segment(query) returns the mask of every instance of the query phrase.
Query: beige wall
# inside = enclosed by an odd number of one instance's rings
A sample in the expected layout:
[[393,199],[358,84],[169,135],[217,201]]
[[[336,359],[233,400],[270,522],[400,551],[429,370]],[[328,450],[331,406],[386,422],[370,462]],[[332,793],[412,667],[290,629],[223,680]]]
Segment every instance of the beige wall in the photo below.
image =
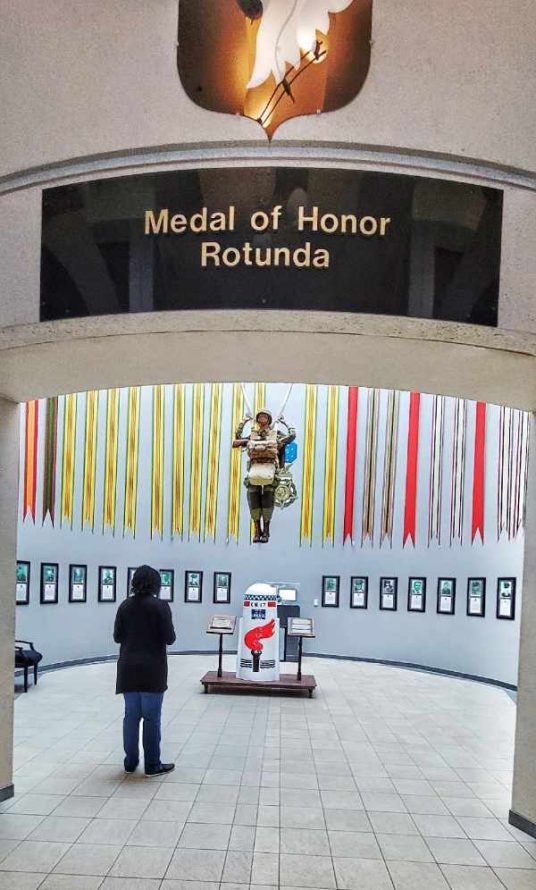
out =
[[[177,0],[146,0],[136,3],[114,0],[48,0],[45,11],[39,0],[0,0],[2,31],[0,53],[7,59],[1,82],[2,136],[0,143],[0,174],[70,158],[149,146],[180,145],[222,140],[266,140],[256,123],[244,119],[218,116],[195,107],[182,91],[176,69]],[[360,95],[346,108],[332,114],[289,122],[276,134],[275,141],[298,139],[386,146],[487,160],[502,165],[534,169],[536,157],[536,120],[529,112],[533,104],[535,80],[533,57],[536,17],[532,0],[410,0],[374,0],[372,60],[369,77]]]
[[[19,411],[17,405],[0,399],[0,503],[2,508],[0,512],[0,578],[10,579],[15,577],[16,563],[16,546],[19,440]],[[0,792],[12,783],[13,688],[13,641],[15,629],[15,605],[12,584],[3,582],[0,587]]]

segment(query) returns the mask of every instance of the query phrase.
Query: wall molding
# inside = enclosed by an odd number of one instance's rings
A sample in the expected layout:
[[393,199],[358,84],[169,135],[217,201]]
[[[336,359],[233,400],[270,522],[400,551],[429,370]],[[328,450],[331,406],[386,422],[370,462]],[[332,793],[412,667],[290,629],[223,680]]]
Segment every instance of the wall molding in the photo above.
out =
[[0,789],[0,802],[8,800],[14,797],[15,791],[14,785],[10,784]]
[[531,836],[532,837],[536,838],[536,823],[517,813],[510,809],[508,820],[509,824]]

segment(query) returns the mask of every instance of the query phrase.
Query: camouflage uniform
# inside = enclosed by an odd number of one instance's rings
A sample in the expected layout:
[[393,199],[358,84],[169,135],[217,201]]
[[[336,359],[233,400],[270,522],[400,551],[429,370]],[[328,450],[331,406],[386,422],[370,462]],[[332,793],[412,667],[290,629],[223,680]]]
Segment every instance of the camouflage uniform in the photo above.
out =
[[[286,445],[293,441],[297,435],[295,429],[289,426],[286,434],[277,430],[277,443],[278,457],[276,461],[274,481],[264,486],[252,485],[247,474],[244,481],[247,491],[248,503],[252,520],[257,523],[261,520],[269,523],[273,514],[275,502],[275,492],[279,484],[279,472],[282,461],[282,453]],[[243,432],[246,421],[242,421],[237,427],[235,433],[235,439],[245,439],[249,441],[250,437],[244,437]],[[265,430],[257,429],[257,437],[261,439],[268,437],[269,427]],[[266,414],[271,418],[270,412],[262,408],[256,414]],[[247,469],[249,474],[252,460],[248,460]],[[248,446],[242,445],[243,450]]]

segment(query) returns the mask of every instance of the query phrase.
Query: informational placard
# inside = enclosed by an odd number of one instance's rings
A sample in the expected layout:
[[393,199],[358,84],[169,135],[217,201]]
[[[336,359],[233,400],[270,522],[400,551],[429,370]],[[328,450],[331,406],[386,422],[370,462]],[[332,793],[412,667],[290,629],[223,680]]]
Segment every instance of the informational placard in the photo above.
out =
[[486,589],[486,580],[483,576],[476,578],[468,578],[467,587],[467,615],[475,617],[485,617]]
[[174,569],[160,569],[161,587],[159,597],[162,600],[166,602],[173,602],[174,596]]
[[40,600],[41,604],[56,604],[58,601],[58,591],[59,569],[58,563],[41,563],[41,570]]
[[350,584],[350,607],[354,609],[367,609],[368,605],[368,576],[352,576]]
[[380,610],[391,611],[397,610],[397,599],[398,579],[395,577],[380,577]]
[[425,612],[426,606],[426,585],[427,581],[426,577],[410,577],[408,581],[408,611],[421,612]]
[[456,579],[454,578],[438,578],[437,599],[437,614],[455,615],[455,608]]
[[227,572],[215,572],[213,580],[213,603],[227,604],[231,602],[231,573]]
[[298,585],[290,585],[286,584],[284,585],[278,585],[278,592],[279,598],[282,603],[296,603],[298,599]]
[[69,567],[69,603],[85,603],[87,599],[87,565],[71,564]]
[[16,605],[28,605],[30,600],[30,575],[31,573],[30,562],[26,561],[18,561],[16,568]]
[[314,622],[312,618],[307,618],[299,616],[299,617],[288,617],[287,635],[293,637],[308,637],[313,638],[315,635]]
[[511,620],[515,620],[516,600],[516,577],[502,577],[497,579],[497,609],[496,616],[498,619]]
[[202,603],[202,598],[203,571],[191,571],[187,570],[185,573],[185,602],[190,603]]
[[324,575],[322,581],[322,607],[328,607],[339,608],[339,602],[340,576]]
[[236,628],[236,616],[230,615],[214,615],[210,617],[207,633],[213,634],[230,635],[234,633]]
[[113,566],[100,566],[99,569],[98,601],[101,603],[112,603],[116,601],[116,581],[117,569]]

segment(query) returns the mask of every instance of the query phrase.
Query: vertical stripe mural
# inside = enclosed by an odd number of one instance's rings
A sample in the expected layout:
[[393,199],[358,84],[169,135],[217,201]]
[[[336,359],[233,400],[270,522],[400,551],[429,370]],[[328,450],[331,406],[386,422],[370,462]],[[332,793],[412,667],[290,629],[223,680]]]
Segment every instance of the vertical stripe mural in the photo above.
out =
[[210,538],[215,541],[216,537],[216,531],[218,504],[220,451],[221,432],[222,394],[222,384],[211,384],[209,428],[208,439],[207,479],[205,502],[204,539]]
[[86,395],[85,428],[84,458],[82,492],[82,529],[88,524],[94,532],[95,520],[96,480],[97,457],[98,417],[98,409],[99,395],[98,391],[88,391]]
[[325,442],[324,486],[323,509],[322,538],[323,545],[330,541],[333,546],[335,542],[335,514],[337,483],[338,420],[339,410],[339,386],[329,386],[327,392],[326,436]]
[[307,385],[305,389],[305,410],[303,444],[303,462],[300,529],[300,545],[307,541],[312,546],[313,522],[313,509],[316,433],[317,413],[317,385]]
[[75,469],[76,439],[77,399],[76,393],[64,396],[64,408],[63,445],[62,468],[61,509],[61,525],[65,520],[72,528],[74,516],[74,491]]
[[193,391],[192,408],[191,443],[190,486],[189,515],[189,537],[196,536],[200,539],[201,529],[202,477],[204,442],[204,384],[194,384]]
[[54,397],[46,399],[45,433],[45,446],[43,472],[43,496],[42,519],[44,524],[48,513],[53,526],[55,519],[56,481],[57,453],[58,411],[58,397]]
[[128,391],[127,410],[127,426],[125,468],[125,480],[123,526],[123,537],[128,530],[136,536],[138,487],[139,449],[140,415],[140,387],[130,387]]
[[359,388],[351,385],[348,389],[347,422],[346,457],[343,538],[343,545],[349,537],[352,544],[354,539],[354,515],[357,445],[358,404]]
[[385,440],[381,522],[380,547],[386,539],[392,547],[392,542],[394,519],[394,508],[396,484],[396,471],[398,447],[399,401],[399,392],[390,390],[388,394]]
[[185,451],[185,389],[183,384],[176,384],[173,388],[173,432],[172,463],[172,511],[171,536],[183,538],[184,530],[184,473]]
[[103,530],[110,527],[115,534],[116,516],[117,476],[118,456],[119,410],[119,389],[111,389],[107,391],[106,406],[105,451],[103,511]]
[[443,396],[434,396],[432,406],[432,422],[430,456],[430,466],[428,512],[428,544],[435,540],[439,546],[441,539],[442,501],[443,464],[445,400]]
[[157,385],[152,387],[152,453],[151,476],[151,539],[156,533],[162,540],[163,536],[164,504],[164,442],[165,420],[165,386]]
[[454,410],[454,425],[452,447],[451,503],[450,508],[450,545],[455,540],[463,543],[464,509],[465,467],[466,455],[467,419],[467,401],[462,399],[456,399]]
[[403,544],[405,546],[409,538],[415,548],[416,542],[416,529],[418,474],[419,440],[420,426],[420,406],[421,398],[420,393],[412,392],[410,396],[406,475]]
[[361,541],[362,545],[368,539],[373,545],[374,537],[376,487],[377,453],[379,406],[379,390],[369,388],[367,400],[367,412],[366,416],[364,482],[362,517],[362,528]]
[[[241,449],[231,448],[230,460],[229,479],[228,513],[227,520],[227,541],[234,539],[238,544],[240,525],[240,508],[242,479],[241,470]],[[231,429],[233,438],[237,427],[243,417],[244,411],[244,397],[241,384],[235,382],[232,389]]]
[[477,534],[479,534],[481,543],[484,544],[484,531],[485,481],[485,456],[486,434],[486,404],[478,401],[475,408],[475,430],[474,445],[473,478],[472,513],[471,543],[473,543]]
[[37,476],[38,450],[39,410],[39,404],[37,399],[26,403],[25,408],[25,443],[24,466],[23,513],[23,521],[30,514],[34,523],[36,516]]

